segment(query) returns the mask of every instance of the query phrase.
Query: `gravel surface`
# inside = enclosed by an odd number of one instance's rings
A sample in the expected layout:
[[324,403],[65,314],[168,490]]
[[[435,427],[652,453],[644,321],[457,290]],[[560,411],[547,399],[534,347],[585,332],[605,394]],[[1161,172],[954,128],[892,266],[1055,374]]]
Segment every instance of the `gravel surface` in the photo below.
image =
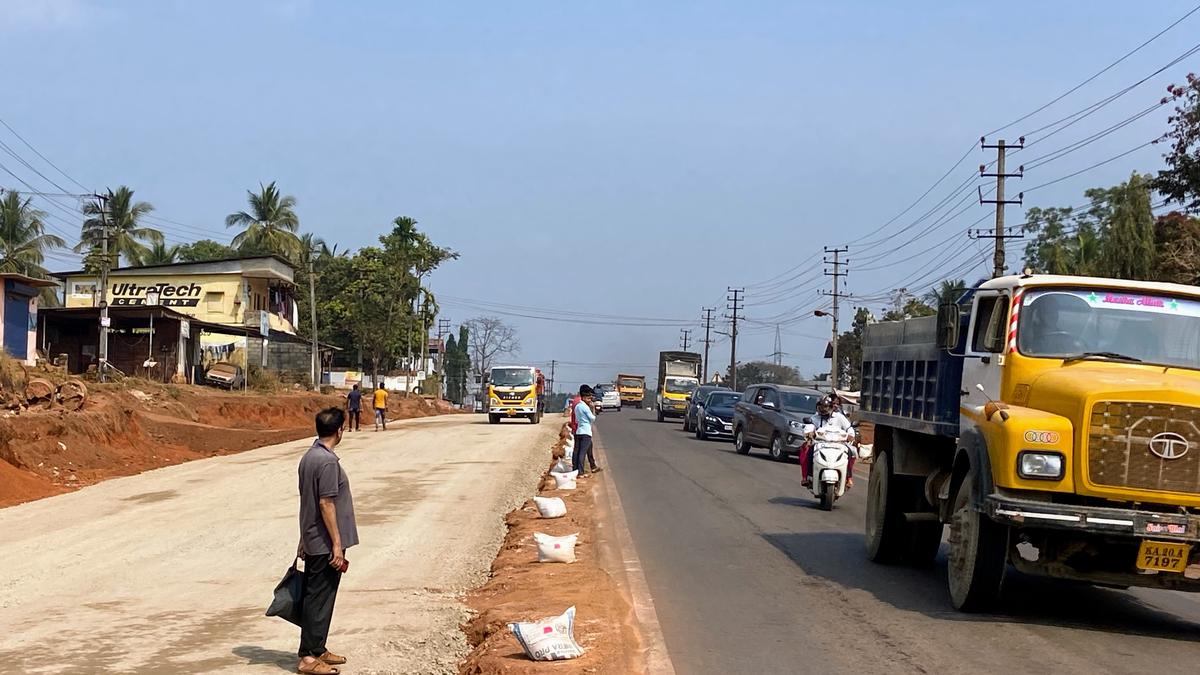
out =
[[[309,442],[295,442],[180,465],[106,482],[80,491],[0,510],[0,558],[6,561],[0,580],[0,624],[6,628],[0,655],[0,673],[274,673],[295,668],[298,628],[262,614],[296,546],[296,464]],[[352,566],[340,589],[329,647],[348,656],[354,673],[454,673],[468,646],[458,627],[467,615],[460,595],[483,582],[504,535],[503,515],[533,494],[558,425],[515,422],[492,427],[481,416],[465,415],[411,420],[379,433],[368,431],[348,435],[339,449],[354,492],[361,544],[347,551]]]

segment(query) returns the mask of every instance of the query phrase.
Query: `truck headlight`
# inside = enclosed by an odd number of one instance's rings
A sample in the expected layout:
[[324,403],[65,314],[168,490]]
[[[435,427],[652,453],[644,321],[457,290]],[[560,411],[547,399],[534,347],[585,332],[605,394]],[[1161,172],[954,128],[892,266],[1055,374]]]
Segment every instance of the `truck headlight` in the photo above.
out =
[[1017,462],[1019,475],[1024,479],[1060,480],[1063,476],[1064,458],[1061,453],[1024,450],[1019,453]]

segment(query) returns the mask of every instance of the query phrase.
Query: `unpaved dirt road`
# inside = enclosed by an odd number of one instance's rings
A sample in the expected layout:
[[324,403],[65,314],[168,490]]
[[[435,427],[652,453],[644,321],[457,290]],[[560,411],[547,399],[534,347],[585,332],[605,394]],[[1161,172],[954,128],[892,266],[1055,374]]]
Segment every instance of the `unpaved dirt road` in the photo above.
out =
[[[275,585],[289,564],[297,542],[296,463],[310,442],[302,441],[174,466],[131,477],[116,479],[73,493],[0,510],[0,565],[0,673],[275,673],[294,669],[299,630],[282,620],[262,616]],[[467,646],[458,628],[465,615],[458,594],[482,582],[504,534],[503,516],[533,494],[558,425],[515,422],[491,427],[481,415],[432,417],[395,424],[388,432],[348,434],[339,449],[355,498],[361,544],[347,552],[351,565],[338,596],[329,648],[349,656],[352,673],[453,673]]]

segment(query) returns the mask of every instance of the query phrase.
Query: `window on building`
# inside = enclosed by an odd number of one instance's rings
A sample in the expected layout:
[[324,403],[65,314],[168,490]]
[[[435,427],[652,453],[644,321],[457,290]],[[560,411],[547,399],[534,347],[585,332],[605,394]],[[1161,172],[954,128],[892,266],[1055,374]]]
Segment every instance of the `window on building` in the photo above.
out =
[[224,292],[207,292],[205,295],[205,303],[206,311],[218,313],[223,311]]

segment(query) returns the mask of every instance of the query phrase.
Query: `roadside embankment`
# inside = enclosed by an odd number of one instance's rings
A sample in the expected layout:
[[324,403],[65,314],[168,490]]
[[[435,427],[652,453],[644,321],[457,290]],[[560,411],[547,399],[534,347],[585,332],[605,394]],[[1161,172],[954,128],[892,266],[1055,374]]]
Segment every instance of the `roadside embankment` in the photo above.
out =
[[[626,674],[642,672],[642,644],[631,604],[616,576],[613,557],[604,550],[612,525],[603,494],[602,474],[581,478],[575,490],[559,490],[548,473],[554,459],[564,453],[561,439],[546,454],[545,471],[538,492],[541,496],[562,498],[568,511],[562,518],[542,519],[531,498],[506,517],[507,533],[493,564],[488,582],[467,596],[467,604],[476,614],[462,626],[473,649],[460,668],[461,675],[490,675],[494,673],[529,674],[572,672]],[[569,663],[529,661],[521,647],[507,627],[508,622],[536,620],[562,613],[568,606],[576,606],[574,637],[586,653]],[[578,533],[574,563],[539,563],[535,531],[558,537]]]

